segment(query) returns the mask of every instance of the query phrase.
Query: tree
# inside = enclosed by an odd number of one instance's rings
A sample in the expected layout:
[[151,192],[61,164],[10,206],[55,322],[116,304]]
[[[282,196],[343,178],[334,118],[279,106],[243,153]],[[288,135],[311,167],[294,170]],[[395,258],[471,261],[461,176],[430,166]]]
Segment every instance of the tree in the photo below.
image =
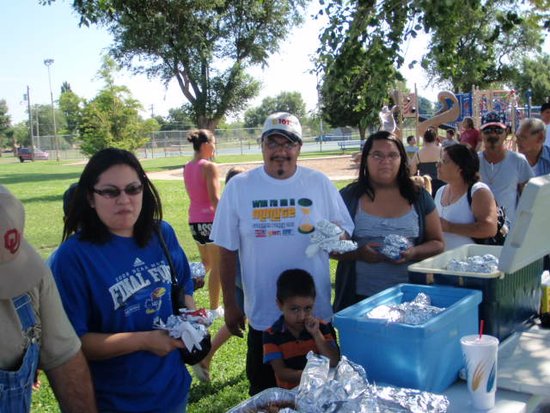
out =
[[66,125],[66,130],[61,129],[59,134],[68,134],[75,135],[77,132],[81,117],[81,106],[84,100],[81,98],[72,91],[69,83],[64,82],[61,88],[61,92],[59,100],[59,107],[65,117]]
[[475,85],[483,89],[502,84],[511,80],[521,57],[540,51],[543,41],[541,26],[541,16],[536,13],[536,9],[529,9],[519,5],[519,1],[509,0],[488,0],[484,1],[452,2],[434,2],[431,7],[424,10],[424,25],[432,30],[432,36],[428,52],[422,60],[422,65],[436,83],[451,85],[455,91],[468,92]]
[[512,88],[517,91],[518,95],[525,101],[526,92],[531,89],[532,95],[532,101],[534,105],[540,105],[550,99],[550,55],[546,54],[535,59],[524,58],[519,69],[517,70],[511,83]]
[[194,123],[191,119],[189,114],[185,106],[178,108],[173,108],[169,109],[168,114],[164,124],[162,124],[160,130],[164,131],[173,130],[184,130],[191,129],[195,127]]
[[[73,0],[73,7],[81,16],[81,24],[102,24],[108,27],[115,38],[111,53],[118,62],[136,71],[159,77],[167,83],[175,77],[189,105],[188,109],[196,126],[213,130],[224,115],[237,113],[245,108],[246,103],[258,93],[260,84],[245,72],[252,65],[265,65],[269,55],[277,51],[280,42],[301,19],[301,13],[307,0],[219,0],[215,1],[163,0],[156,1],[120,0]],[[42,0],[42,4],[48,4],[56,0]]]
[[[11,118],[8,112],[8,107],[6,102],[4,99],[0,99],[0,149],[4,148],[7,143],[9,138],[12,136],[11,129]],[[1,150],[0,155],[1,157]]]
[[272,97],[267,97],[263,99],[260,106],[252,108],[246,111],[244,115],[244,126],[247,128],[257,127],[262,125],[269,114],[276,112],[288,112],[293,114],[299,118],[305,120],[306,112],[306,106],[301,94],[298,92],[282,92],[274,98]]
[[[350,5],[339,2],[328,3],[324,11],[329,18],[329,24],[321,35],[321,45],[317,62],[317,71],[321,75],[322,83],[320,90],[321,98],[321,110],[324,118],[333,125],[358,127],[362,140],[368,127],[378,123],[378,113],[384,104],[389,104],[389,94],[402,78],[395,66],[402,63],[402,58],[394,51],[399,49],[399,35],[405,22],[401,9],[388,0],[377,9],[371,2],[358,4],[354,10]],[[392,25],[378,25],[379,19],[392,21]]]
[[401,45],[406,38],[415,37],[422,30],[432,35],[432,40],[422,63],[434,81],[447,84],[454,90],[469,90],[472,84],[485,86],[492,82],[503,83],[512,78],[518,58],[527,53],[536,53],[540,48],[542,26],[547,23],[547,0],[521,3],[516,0],[471,0],[467,2],[432,2],[417,0],[382,0],[356,1],[320,2],[325,6],[319,13],[328,16],[329,22],[321,35],[321,44],[317,61],[317,72],[322,80],[321,93],[324,117],[332,123],[355,125],[376,122],[376,113],[399,78],[397,71],[404,62]]
[[81,152],[89,156],[104,148],[115,147],[132,151],[144,145],[149,139],[149,135],[158,125],[157,121],[143,122],[139,115],[139,111],[142,107],[140,103],[132,97],[128,87],[115,85],[113,74],[118,68],[114,60],[108,57],[104,57],[102,66],[99,72],[99,78],[105,81],[105,86],[92,101],[86,103],[83,109],[81,121],[79,125],[79,133],[81,141]]

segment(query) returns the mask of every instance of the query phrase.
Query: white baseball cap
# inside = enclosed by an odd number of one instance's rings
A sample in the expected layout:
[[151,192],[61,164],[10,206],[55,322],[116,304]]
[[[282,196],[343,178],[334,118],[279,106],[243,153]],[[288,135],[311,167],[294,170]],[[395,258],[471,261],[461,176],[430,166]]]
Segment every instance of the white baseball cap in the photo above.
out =
[[293,142],[302,143],[302,127],[297,117],[287,112],[277,112],[269,115],[264,123],[262,134],[262,140],[273,135],[281,135]]
[[8,299],[16,297],[28,291],[38,283],[48,271],[46,266],[40,256],[25,240],[23,236],[25,213],[22,203],[11,194],[4,186],[0,185],[0,299]]

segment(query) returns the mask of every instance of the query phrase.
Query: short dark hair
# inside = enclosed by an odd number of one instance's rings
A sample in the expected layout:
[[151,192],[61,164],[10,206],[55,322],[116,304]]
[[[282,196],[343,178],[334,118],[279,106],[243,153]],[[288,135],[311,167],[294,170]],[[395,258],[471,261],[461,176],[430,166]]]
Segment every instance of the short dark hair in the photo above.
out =
[[434,129],[430,128],[428,128],[424,133],[423,137],[423,141],[429,143],[435,142],[437,137],[436,131]]
[[446,132],[447,133],[453,136],[455,135],[455,130],[453,129],[447,129]]
[[313,278],[310,273],[302,269],[290,269],[282,272],[277,281],[277,290],[276,294],[277,300],[281,303],[292,297],[307,297],[316,298],[316,293],[315,284]]
[[359,172],[357,182],[357,187],[360,192],[365,194],[373,201],[375,197],[375,192],[370,180],[370,175],[368,169],[368,156],[372,148],[375,141],[382,140],[392,141],[396,146],[400,155],[400,164],[397,176],[397,180],[401,195],[410,202],[410,204],[414,203],[418,196],[418,190],[415,184],[410,178],[410,173],[408,163],[408,158],[403,144],[401,140],[391,133],[386,131],[378,131],[368,137],[363,147]]
[[480,161],[477,152],[468,145],[462,144],[454,144],[456,145],[447,146],[444,150],[452,161],[460,168],[460,172],[464,182],[470,186],[479,181],[479,175]]
[[407,143],[410,143],[414,138],[415,140],[415,136],[413,135],[408,135],[406,139]]
[[162,218],[162,207],[158,192],[146,175],[140,163],[132,152],[116,148],[107,148],[99,151],[91,157],[82,173],[75,192],[72,198],[71,207],[68,212],[63,231],[63,240],[65,240],[73,233],[79,232],[80,239],[100,244],[108,241],[112,235],[106,226],[100,219],[95,209],[90,206],[89,200],[93,195],[93,190],[101,174],[114,165],[126,165],[134,169],[143,187],[143,195],[142,208],[134,229],[134,238],[140,247],[144,247],[151,238],[156,226]]
[[548,102],[546,102],[542,104],[540,109],[540,113],[544,112],[546,110],[550,109],[550,101]]

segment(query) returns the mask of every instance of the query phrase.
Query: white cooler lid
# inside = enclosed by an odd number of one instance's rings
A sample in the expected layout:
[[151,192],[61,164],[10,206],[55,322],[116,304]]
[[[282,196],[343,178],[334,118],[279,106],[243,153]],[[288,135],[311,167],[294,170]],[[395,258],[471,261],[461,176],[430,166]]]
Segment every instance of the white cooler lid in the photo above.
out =
[[506,273],[512,273],[526,266],[550,253],[550,174],[530,179],[521,195],[516,213],[514,225],[507,237],[499,258],[499,270]]

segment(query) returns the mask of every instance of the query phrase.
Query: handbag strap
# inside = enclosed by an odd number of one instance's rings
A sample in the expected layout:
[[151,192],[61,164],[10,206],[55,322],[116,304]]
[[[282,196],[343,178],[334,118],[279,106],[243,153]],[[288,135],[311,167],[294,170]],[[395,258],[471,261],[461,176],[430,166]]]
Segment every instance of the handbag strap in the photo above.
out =
[[159,239],[161,246],[166,257],[169,265],[170,270],[171,282],[172,305],[174,314],[179,314],[177,306],[178,299],[177,294],[178,290],[178,286],[176,276],[175,277],[176,271],[175,266],[173,260],[163,236],[162,232],[160,228],[160,223],[154,227]]

